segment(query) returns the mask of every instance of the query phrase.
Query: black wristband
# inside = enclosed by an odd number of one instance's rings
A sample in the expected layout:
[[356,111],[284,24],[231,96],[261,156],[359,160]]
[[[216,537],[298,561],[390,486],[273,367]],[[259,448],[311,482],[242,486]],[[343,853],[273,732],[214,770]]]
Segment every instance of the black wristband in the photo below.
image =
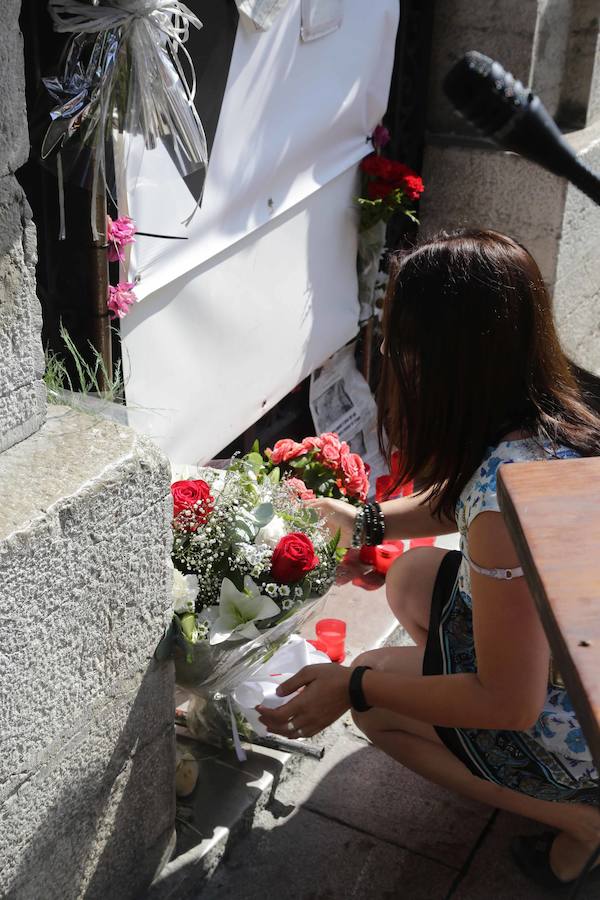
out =
[[352,671],[348,687],[351,707],[358,712],[364,712],[370,710],[371,706],[366,702],[362,688],[362,679],[366,670],[372,670],[371,666],[357,666]]

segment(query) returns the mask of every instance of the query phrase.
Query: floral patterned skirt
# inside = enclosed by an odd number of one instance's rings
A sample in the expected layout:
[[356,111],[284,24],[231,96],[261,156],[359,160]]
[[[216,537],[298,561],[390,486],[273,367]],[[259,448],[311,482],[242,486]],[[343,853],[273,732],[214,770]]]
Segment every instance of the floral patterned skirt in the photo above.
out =
[[[526,732],[436,727],[437,734],[448,749],[475,775],[491,782],[542,800],[561,802],[581,802],[600,805],[600,782],[579,727],[572,712],[568,720],[568,732],[564,745],[573,748],[573,755],[553,751],[549,746],[548,733],[553,734],[552,704],[556,702],[557,692],[561,693],[561,714],[569,706],[565,691],[550,684],[548,692],[548,701],[536,725]],[[457,577],[463,555],[458,551],[449,551],[443,558],[434,587],[428,636],[423,665],[423,675],[434,675],[477,671],[471,609],[458,590]]]

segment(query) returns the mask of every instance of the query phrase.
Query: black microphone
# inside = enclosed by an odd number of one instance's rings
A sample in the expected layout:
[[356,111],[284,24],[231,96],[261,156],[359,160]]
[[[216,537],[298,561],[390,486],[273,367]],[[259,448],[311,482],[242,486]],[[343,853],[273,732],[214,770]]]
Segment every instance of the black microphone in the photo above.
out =
[[444,79],[443,87],[447,96],[456,109],[483,134],[502,148],[515,152],[547,169],[554,174],[566,178],[596,203],[600,205],[600,179],[579,160],[539,98],[519,82],[497,62],[476,51],[470,51],[454,65]]

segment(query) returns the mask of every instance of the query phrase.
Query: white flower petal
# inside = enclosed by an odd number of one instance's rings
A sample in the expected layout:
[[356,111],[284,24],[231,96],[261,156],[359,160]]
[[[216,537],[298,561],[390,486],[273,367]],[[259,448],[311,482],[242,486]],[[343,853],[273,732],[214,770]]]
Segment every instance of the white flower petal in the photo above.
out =
[[255,542],[257,546],[265,545],[273,549],[276,547],[280,540],[287,532],[284,520],[279,516],[275,516],[267,525],[260,529],[256,537]]
[[239,626],[236,630],[233,636],[237,637],[242,636],[246,638],[251,640],[260,635],[260,631],[256,627],[253,622],[248,622],[243,625]]
[[279,608],[270,597],[259,594],[254,594],[250,596],[245,595],[241,597],[237,604],[242,618],[246,621],[259,620],[269,618],[279,613]]

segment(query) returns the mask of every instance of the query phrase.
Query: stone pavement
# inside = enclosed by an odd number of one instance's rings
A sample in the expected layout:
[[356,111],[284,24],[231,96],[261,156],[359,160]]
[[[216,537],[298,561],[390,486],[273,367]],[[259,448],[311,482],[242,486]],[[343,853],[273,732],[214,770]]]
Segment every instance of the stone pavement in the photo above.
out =
[[[511,836],[543,830],[535,823],[471,802],[429,783],[405,769],[370,745],[347,715],[311,742],[326,749],[322,761],[256,749],[242,765],[229,753],[218,754],[196,744],[198,757],[205,753],[199,784],[192,797],[179,803],[180,832],[178,854],[160,888],[151,898],[192,897],[197,900],[262,900],[271,896],[287,900],[482,900],[544,900],[549,895],[525,879],[512,863],[508,848]],[[395,622],[386,609],[382,578],[349,565],[317,616],[345,616],[349,630],[349,657],[370,645],[410,642],[400,629],[389,639]],[[593,900],[590,890],[581,892],[580,900]]]

